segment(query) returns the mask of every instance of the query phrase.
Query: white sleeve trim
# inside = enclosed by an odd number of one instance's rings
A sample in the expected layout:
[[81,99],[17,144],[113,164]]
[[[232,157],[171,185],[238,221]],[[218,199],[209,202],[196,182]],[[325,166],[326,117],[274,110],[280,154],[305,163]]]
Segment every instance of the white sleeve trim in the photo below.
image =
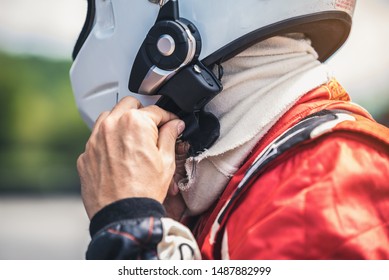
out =
[[168,218],[163,218],[161,219],[163,230],[163,237],[161,241],[157,247],[158,255],[159,259],[164,260],[197,260],[201,259],[201,254],[199,248],[195,239],[190,230],[182,224],[177,222],[172,219]]

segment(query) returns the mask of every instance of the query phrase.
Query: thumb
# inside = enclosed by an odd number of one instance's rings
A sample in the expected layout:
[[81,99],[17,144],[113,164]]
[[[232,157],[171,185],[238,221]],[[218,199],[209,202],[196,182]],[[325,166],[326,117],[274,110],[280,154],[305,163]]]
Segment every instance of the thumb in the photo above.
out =
[[181,135],[185,128],[185,124],[182,120],[176,119],[166,123],[162,126],[160,127],[159,132],[158,144],[157,144],[160,151],[168,153],[173,155],[174,157],[175,151],[175,145],[177,138]]

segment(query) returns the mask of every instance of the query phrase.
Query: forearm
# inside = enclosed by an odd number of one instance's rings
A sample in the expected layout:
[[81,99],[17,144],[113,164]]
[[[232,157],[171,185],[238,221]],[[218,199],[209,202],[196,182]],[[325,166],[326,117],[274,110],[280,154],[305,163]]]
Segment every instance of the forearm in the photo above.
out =
[[164,218],[165,212],[163,206],[158,202],[154,200],[146,198],[129,198],[110,204],[97,213],[91,221],[90,230],[92,240],[88,248],[86,259],[196,259],[200,258],[199,251],[196,242],[188,229],[182,225],[170,219]]

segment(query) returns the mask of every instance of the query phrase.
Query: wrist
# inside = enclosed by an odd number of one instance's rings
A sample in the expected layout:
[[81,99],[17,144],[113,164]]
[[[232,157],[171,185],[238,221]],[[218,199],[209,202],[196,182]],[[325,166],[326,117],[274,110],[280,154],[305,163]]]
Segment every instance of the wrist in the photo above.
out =
[[165,210],[161,203],[153,199],[147,198],[127,198],[112,203],[106,206],[99,211],[92,217],[89,230],[92,237],[99,231],[110,224],[124,220],[143,218],[152,216],[159,218],[165,216]]

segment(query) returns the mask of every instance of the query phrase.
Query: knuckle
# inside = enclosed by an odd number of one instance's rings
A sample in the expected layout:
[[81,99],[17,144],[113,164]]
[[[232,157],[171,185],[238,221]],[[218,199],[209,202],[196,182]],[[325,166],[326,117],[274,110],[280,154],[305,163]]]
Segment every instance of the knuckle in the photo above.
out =
[[109,117],[108,117],[104,119],[101,124],[99,129],[101,133],[105,134],[110,132],[112,131],[114,127],[114,123],[112,119]]
[[130,109],[124,113],[123,116],[126,119],[132,121],[132,120],[136,120],[138,116],[138,110],[134,109]]
[[126,126],[131,127],[137,127],[141,125],[142,121],[142,119],[140,115],[138,110],[132,109],[131,109],[127,111],[120,117],[120,121],[125,123]]
[[93,127],[93,130],[97,129],[103,119],[104,120],[109,114],[109,112],[107,111],[105,111],[101,113],[100,114],[96,120]]
[[85,154],[84,153],[80,155],[77,159],[77,168],[79,171],[83,169],[84,163],[84,156]]
[[141,107],[142,105],[140,101],[134,97],[132,96],[127,96],[123,98],[121,102],[126,102],[131,104],[137,107]]
[[148,106],[149,110],[154,111],[161,111],[161,108],[158,106],[154,104],[155,105],[152,105]]
[[110,113],[109,111],[105,111],[101,112],[97,120],[106,118]]
[[85,152],[84,154],[88,152],[91,152],[95,147],[95,140],[94,138],[92,139],[88,139],[90,140],[86,143],[85,148]]

